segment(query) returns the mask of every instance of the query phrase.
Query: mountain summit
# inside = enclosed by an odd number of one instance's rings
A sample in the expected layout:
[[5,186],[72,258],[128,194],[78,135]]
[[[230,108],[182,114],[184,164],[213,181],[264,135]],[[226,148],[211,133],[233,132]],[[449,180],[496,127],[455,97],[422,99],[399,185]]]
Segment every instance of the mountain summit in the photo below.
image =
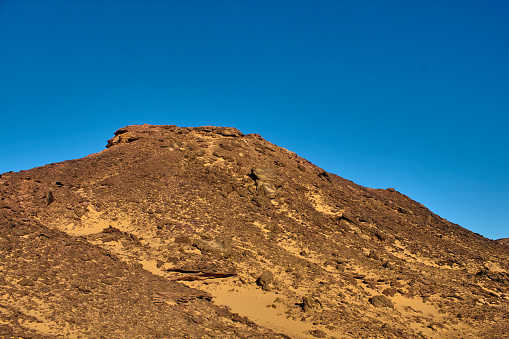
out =
[[134,125],[117,130],[104,151],[79,159],[43,166],[26,171],[3,173],[0,178],[0,336],[22,338],[504,338],[509,331],[509,246],[486,239],[444,219],[394,189],[369,189],[327,172],[290,151],[270,143],[257,134],[244,135],[235,128]]

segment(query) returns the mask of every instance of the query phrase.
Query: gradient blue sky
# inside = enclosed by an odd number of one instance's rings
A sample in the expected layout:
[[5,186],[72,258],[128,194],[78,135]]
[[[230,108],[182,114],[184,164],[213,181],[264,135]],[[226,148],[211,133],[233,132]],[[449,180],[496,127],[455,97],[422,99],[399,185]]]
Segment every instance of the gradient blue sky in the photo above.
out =
[[115,130],[129,124],[175,124],[181,126],[217,125],[238,127],[243,133],[258,133],[271,142],[291,150],[329,171],[368,187],[381,188],[393,187],[445,218],[490,238],[509,237],[509,140],[509,1],[349,1],[242,1],[20,0],[0,0],[0,172],[24,170],[101,151]]

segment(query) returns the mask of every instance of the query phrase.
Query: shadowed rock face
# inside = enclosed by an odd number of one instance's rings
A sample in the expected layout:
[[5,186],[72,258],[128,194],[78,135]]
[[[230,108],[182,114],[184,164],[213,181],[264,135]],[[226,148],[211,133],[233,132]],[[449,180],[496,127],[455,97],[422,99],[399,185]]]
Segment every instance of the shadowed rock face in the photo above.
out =
[[0,336],[15,337],[201,338],[214,337],[237,338],[391,337],[418,338],[503,338],[509,330],[509,247],[501,240],[493,242],[447,221],[392,188],[385,190],[362,187],[319,168],[286,149],[279,148],[255,134],[245,135],[233,128],[212,127],[182,128],[175,126],[140,125],[119,129],[104,151],[78,159],[0,176]]

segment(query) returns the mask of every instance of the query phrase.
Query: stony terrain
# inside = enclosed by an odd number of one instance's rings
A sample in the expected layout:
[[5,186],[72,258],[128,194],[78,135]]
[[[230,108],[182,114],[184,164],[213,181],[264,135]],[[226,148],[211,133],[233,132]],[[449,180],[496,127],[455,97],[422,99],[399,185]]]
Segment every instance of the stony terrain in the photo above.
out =
[[394,189],[370,189],[329,173],[255,134],[245,135],[233,128],[207,127],[189,128],[143,125],[120,128],[102,153],[16,173],[2,173],[0,181],[0,337],[11,338],[506,338],[509,331],[509,247],[506,240],[492,241],[445,220]]

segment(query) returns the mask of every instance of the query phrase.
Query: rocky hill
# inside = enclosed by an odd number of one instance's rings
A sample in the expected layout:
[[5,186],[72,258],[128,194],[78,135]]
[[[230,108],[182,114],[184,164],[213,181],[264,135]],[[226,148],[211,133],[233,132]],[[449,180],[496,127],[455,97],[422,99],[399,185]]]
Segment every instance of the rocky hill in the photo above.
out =
[[86,157],[18,172],[2,173],[0,183],[0,336],[19,338],[506,338],[509,330],[509,246],[484,238],[444,219],[394,189],[370,189],[327,172],[256,134],[245,135],[233,128],[207,127],[189,128],[143,125],[127,127],[117,130],[104,151]]

